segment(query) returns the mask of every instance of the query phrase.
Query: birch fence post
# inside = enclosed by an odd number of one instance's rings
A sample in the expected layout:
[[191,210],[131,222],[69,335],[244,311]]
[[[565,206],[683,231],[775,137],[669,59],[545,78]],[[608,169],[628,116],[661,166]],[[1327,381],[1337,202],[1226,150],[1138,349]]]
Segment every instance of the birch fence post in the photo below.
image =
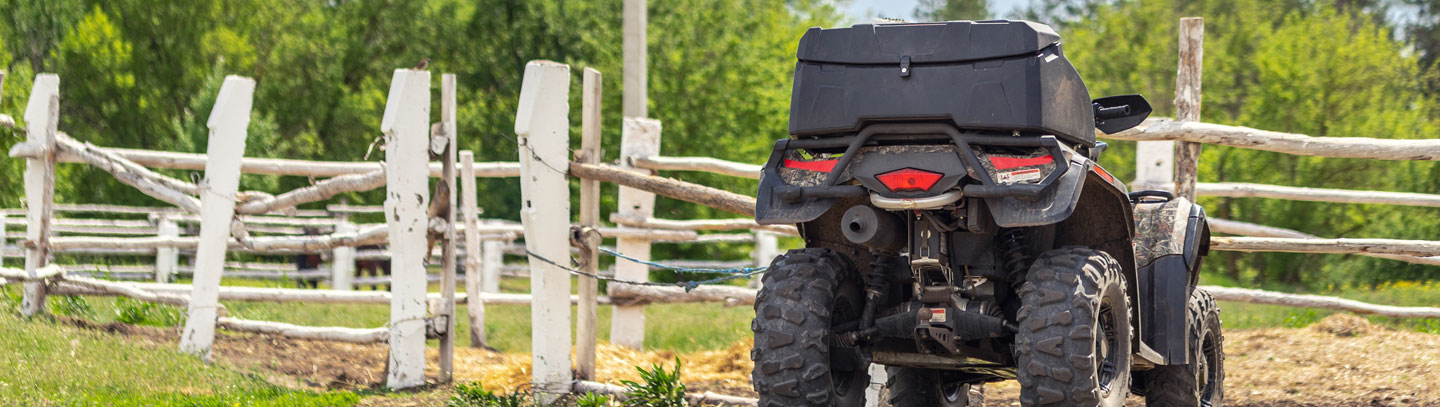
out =
[[[579,300],[577,314],[576,350],[579,380],[594,380],[595,373],[597,337],[598,280],[583,276],[578,279],[578,290]],[[582,147],[577,153],[576,162],[599,164],[603,152],[601,148],[601,110],[602,84],[600,72],[591,68],[583,70],[582,119]],[[599,228],[600,208],[600,181],[582,179],[580,183],[581,203],[579,218],[580,226],[593,230]],[[582,261],[583,271],[598,275],[599,261],[598,247],[602,242],[595,233],[585,233],[580,237],[583,241]]]
[[[1188,17],[1180,19],[1179,30],[1179,65],[1177,73],[1175,103],[1177,120],[1183,122],[1199,122],[1201,109],[1204,21],[1202,17]],[[1202,144],[1194,142],[1180,141],[1174,153],[1176,169],[1176,196],[1184,197],[1193,202],[1196,198],[1196,186],[1198,175],[1198,164]]]
[[483,292],[488,293],[499,293],[499,283],[503,266],[503,242],[496,240],[483,240],[481,243],[481,287]]
[[532,384],[538,402],[547,404],[570,392],[572,379],[571,368],[570,274],[556,265],[547,263],[537,257],[561,264],[569,263],[570,224],[569,191],[567,179],[568,158],[568,103],[569,69],[567,65],[549,61],[531,61],[526,66],[514,129],[520,146],[522,207],[521,217],[525,230],[525,246],[530,255],[533,330],[545,333],[532,335]]
[[465,286],[467,297],[467,313],[471,346],[477,348],[486,347],[485,322],[485,309],[481,294],[481,281],[482,277],[481,264],[481,244],[479,230],[479,214],[474,167],[473,152],[466,150],[459,153],[461,175],[460,190],[465,227],[466,260],[465,265]]
[[207,123],[210,133],[207,149],[207,162],[200,190],[201,212],[201,226],[195,260],[191,297],[185,326],[180,345],[181,351],[199,356],[209,361],[217,316],[219,289],[233,222],[236,197],[252,104],[255,80],[238,76],[226,76]]
[[[778,236],[774,233],[761,230],[754,231],[754,249],[752,252],[752,257],[755,267],[768,267],[775,257],[779,256],[778,249]],[[761,288],[763,279],[758,275],[751,279],[749,286],[753,288]]]
[[426,264],[429,248],[425,247],[429,225],[427,210],[429,202],[428,183],[430,95],[429,91],[430,73],[422,70],[397,69],[394,73],[381,126],[387,148],[386,155],[387,192],[384,204],[388,230],[389,247],[392,253],[391,304],[388,371],[386,386],[392,390],[424,385],[426,328]]
[[[169,283],[177,272],[179,250],[175,247],[161,247],[156,249],[156,263],[154,279],[156,283]],[[163,214],[159,214],[157,221],[158,226],[157,235],[162,238],[167,239],[179,238],[179,233],[178,226],[173,217]]]
[[[331,288],[337,290],[348,291],[353,289],[353,279],[355,275],[356,257],[356,248],[352,246],[338,246],[333,249],[331,265]],[[348,213],[339,213],[334,230],[336,234],[349,234],[358,232],[355,224],[350,222]]]
[[[50,231],[53,213],[55,145],[59,111],[58,76],[53,74],[38,74],[35,79],[25,113],[27,129],[27,144],[40,149],[42,157],[28,159],[25,174],[25,191],[27,207],[27,223],[26,240],[21,243],[25,250],[25,270],[30,277],[37,277],[37,270],[48,264]],[[22,303],[22,315],[31,316],[44,313],[46,301],[46,286],[44,281],[26,281],[24,285],[24,293]]]
[[448,200],[444,214],[447,226],[444,232],[444,242],[442,250],[442,278],[441,282],[442,310],[444,329],[440,337],[439,362],[442,382],[450,382],[453,378],[453,371],[455,336],[455,311],[457,236],[456,232],[457,188],[455,182],[457,178],[456,160],[457,156],[456,117],[456,74],[442,74],[441,93],[441,125],[447,141],[442,163],[442,182],[451,193],[445,194]]
[[[660,150],[661,123],[657,120],[634,117],[625,117],[622,129],[621,168],[651,176],[652,171],[634,167],[633,158],[658,155]],[[613,311],[610,335],[613,344],[642,350],[645,330],[644,307],[635,305],[616,305]],[[619,186],[618,211],[620,216],[637,219],[649,219],[653,216],[655,194],[639,189]],[[617,238],[617,249],[620,253],[643,260],[650,260],[651,241],[646,238]],[[617,278],[634,281],[645,281],[649,279],[649,266],[629,261],[618,261],[615,266]],[[621,229],[631,228],[621,225]]]

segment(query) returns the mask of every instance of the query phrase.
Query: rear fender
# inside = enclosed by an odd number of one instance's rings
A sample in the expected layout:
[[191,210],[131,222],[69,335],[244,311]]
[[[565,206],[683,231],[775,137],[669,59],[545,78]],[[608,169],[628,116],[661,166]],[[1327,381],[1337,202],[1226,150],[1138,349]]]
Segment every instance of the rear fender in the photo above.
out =
[[1140,340],[1164,358],[1164,364],[1189,364],[1187,305],[1190,293],[1198,282],[1198,273],[1202,258],[1208,251],[1210,233],[1203,208],[1182,197],[1178,197],[1165,202],[1143,202],[1135,204],[1134,215],[1136,230],[1134,250],[1138,277],[1134,284],[1140,288],[1141,294],[1137,307],[1141,312]]

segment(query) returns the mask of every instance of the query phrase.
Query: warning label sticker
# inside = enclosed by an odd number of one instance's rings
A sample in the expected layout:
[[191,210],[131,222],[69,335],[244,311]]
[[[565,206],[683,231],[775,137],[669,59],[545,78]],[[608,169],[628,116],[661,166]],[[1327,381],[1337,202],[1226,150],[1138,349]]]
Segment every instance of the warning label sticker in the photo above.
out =
[[997,181],[1002,184],[1012,184],[1024,182],[1035,181],[1042,179],[1041,169],[1037,168],[1031,168],[999,173]]
[[930,323],[942,323],[946,322],[946,309],[942,308],[932,308],[931,311]]

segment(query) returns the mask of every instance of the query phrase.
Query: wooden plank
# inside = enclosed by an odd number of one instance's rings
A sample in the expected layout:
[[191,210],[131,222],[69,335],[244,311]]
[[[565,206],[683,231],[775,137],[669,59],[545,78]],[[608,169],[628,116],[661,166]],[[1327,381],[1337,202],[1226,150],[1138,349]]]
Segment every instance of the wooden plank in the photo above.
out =
[[1393,318],[1440,318],[1440,308],[1430,307],[1404,307],[1381,305],[1334,297],[1311,295],[1282,293],[1253,289],[1211,286],[1200,286],[1199,288],[1209,292],[1216,300],[1260,304],[1268,304],[1295,307],[1340,310],[1369,315],[1375,315]]
[[[54,190],[55,139],[59,113],[58,76],[51,74],[38,74],[35,78],[25,113],[27,129],[27,145],[38,147],[42,152],[41,157],[27,159],[24,176],[25,198],[28,210],[25,249],[25,270],[32,275],[47,265],[50,252],[51,224],[53,218]],[[46,286],[41,282],[31,281],[25,283],[21,311],[24,316],[42,315],[45,311]]]
[[[1179,38],[1179,66],[1177,74],[1175,103],[1178,121],[1199,122],[1201,116],[1202,88],[1203,46],[1204,24],[1202,17],[1188,17],[1180,19]],[[1195,201],[1195,186],[1198,176],[1198,163],[1201,151],[1201,143],[1182,141],[1176,145],[1175,153],[1176,177],[1175,194],[1191,201]]]
[[[503,266],[503,256],[505,253],[505,246],[504,242],[493,240],[482,240],[481,276],[482,292],[489,293],[499,293],[499,283]],[[524,255],[523,248],[518,255]]]
[[1383,239],[1310,239],[1247,237],[1211,237],[1211,246],[1212,250],[1263,252],[1321,253],[1328,254],[1381,254],[1419,256],[1423,257],[1440,256],[1440,242],[1431,241]]
[[1196,190],[1198,194],[1204,196],[1269,198],[1318,202],[1403,205],[1429,207],[1440,207],[1440,195],[1401,192],[1354,190],[1283,186],[1247,183],[1198,183]]
[[[472,298],[479,296],[482,291],[481,241],[478,229],[480,211],[477,204],[478,200],[473,165],[473,152],[466,150],[459,153],[461,173],[460,190],[465,229],[465,293]],[[483,348],[487,346],[485,330],[485,310],[483,301],[472,301],[467,304],[467,316],[469,320],[469,330],[472,347]]]
[[218,296],[228,244],[230,240],[240,174],[240,161],[244,153],[255,85],[254,79],[227,75],[207,122],[210,132],[207,148],[210,159],[206,167],[200,196],[201,208],[201,225],[195,264],[195,272],[186,323],[181,337],[180,350],[210,360],[217,314]]
[[382,343],[388,341],[389,329],[384,327],[374,328],[324,327],[314,327],[275,322],[246,320],[234,318],[222,317],[217,322],[219,326],[228,330],[276,335],[296,339],[321,340],[366,344],[371,343]]
[[1313,137],[1305,135],[1262,130],[1240,126],[1231,126],[1198,122],[1181,122],[1160,118],[1152,118],[1133,129],[1114,134],[1096,134],[1100,137],[1115,140],[1140,141],[1165,140],[1178,140],[1299,155],[1327,157],[1390,160],[1440,161],[1440,139],[1381,139],[1362,137]]
[[[661,136],[660,121],[627,116],[623,119],[620,169],[616,169],[618,173],[653,178],[653,171],[634,167],[633,158],[659,155]],[[610,340],[614,344],[635,349],[643,349],[645,326],[644,310],[642,306],[620,305],[613,310]],[[655,193],[647,190],[621,184],[618,200],[618,216],[630,218],[647,219],[653,217]],[[643,260],[650,260],[651,240],[620,237],[615,245],[619,252]],[[649,281],[649,267],[632,262],[621,262],[616,265],[616,278],[633,281]],[[608,284],[609,290],[614,290],[617,284]],[[595,165],[576,163],[576,165]]]
[[428,256],[426,242],[429,196],[426,164],[429,158],[430,73],[425,71],[400,69],[394,72],[381,128],[385,136],[387,187],[385,205],[389,244],[392,255],[392,270],[389,365],[386,386],[391,389],[403,389],[424,385],[425,356],[426,278],[425,261]]
[[[1213,232],[1256,237],[1270,237],[1312,239],[1320,239],[1320,237],[1293,230],[1244,222],[1215,218],[1208,218],[1207,222]],[[1359,253],[1361,255],[1420,264],[1440,266],[1440,256],[1431,256],[1427,257],[1389,254]]]
[[[455,333],[455,311],[457,235],[455,226],[445,229],[442,253],[441,307],[439,311],[444,319],[444,331],[440,334],[439,365],[442,382],[449,382],[453,380]],[[444,184],[449,191],[456,191],[457,167],[456,80],[456,74],[442,74],[441,93],[441,127],[443,135],[446,139],[446,148],[442,157],[443,177],[440,182]],[[456,225],[457,193],[448,193],[444,216],[448,225]]]
[[699,171],[759,180],[763,166],[753,164],[736,162],[709,157],[673,157],[651,156],[649,157],[637,157],[632,161],[636,167],[654,170],[683,171]]
[[[597,335],[597,314],[598,280],[581,276],[578,280],[578,292],[581,300],[577,312],[576,354],[577,378],[583,380],[591,380],[595,378]],[[582,117],[582,148],[576,152],[575,162],[595,164],[601,160],[603,153],[601,149],[601,117],[602,84],[600,72],[588,67],[583,72]],[[582,231],[595,230],[600,226],[600,186],[597,180],[580,180],[581,203],[579,222]],[[595,234],[582,232],[582,271],[593,274],[598,273],[600,237]]]
[[[514,127],[520,146],[522,208],[520,215],[526,230],[526,249],[535,255],[558,262],[568,261],[570,226],[569,189],[565,171],[568,160],[569,69],[567,65],[546,61],[531,61],[526,66]],[[531,293],[535,300],[531,310],[531,325],[537,334],[532,335],[532,382],[536,400],[545,405],[568,393],[572,378],[570,354],[571,324],[569,303],[570,273],[558,267],[538,260],[531,262]]]
[[[246,174],[330,177],[370,173],[385,168],[378,162],[337,162],[268,158],[247,158],[242,161],[242,172]],[[137,164],[151,168],[190,170],[203,170],[208,158],[203,154],[155,151],[149,150],[106,147],[98,147]],[[508,162],[485,162],[476,164],[477,177],[506,178],[518,176],[518,163]],[[57,155],[57,162],[70,163],[86,163],[78,155],[63,152]],[[443,169],[439,163],[434,163],[430,168],[430,177],[441,177]]]
[[[179,252],[178,248],[168,247],[156,248],[155,274],[154,279],[156,283],[168,283],[177,273]],[[158,216],[158,236],[162,238],[175,238],[179,236],[179,232],[178,225],[169,217],[162,214]]]
[[657,194],[672,198],[707,206],[736,214],[754,217],[755,198],[726,191],[673,179],[631,172],[623,167],[577,163],[570,163],[570,175],[584,179],[591,179],[618,184],[626,188],[630,188]]
[[620,306],[627,304],[669,303],[710,302],[719,302],[729,305],[753,305],[757,291],[751,288],[720,285],[702,285],[688,292],[681,287],[659,286],[643,286],[613,283],[608,286],[608,293],[611,301]]
[[624,117],[636,117],[643,118],[648,116],[647,38],[647,0],[624,0],[622,11],[623,15],[622,26],[622,69],[623,83],[622,112]]
[[310,186],[290,191],[277,196],[272,196],[248,201],[238,207],[236,212],[255,215],[290,210],[298,205],[326,200],[343,193],[367,191],[384,186],[386,179],[385,170],[377,170],[361,174],[347,174],[327,179]]

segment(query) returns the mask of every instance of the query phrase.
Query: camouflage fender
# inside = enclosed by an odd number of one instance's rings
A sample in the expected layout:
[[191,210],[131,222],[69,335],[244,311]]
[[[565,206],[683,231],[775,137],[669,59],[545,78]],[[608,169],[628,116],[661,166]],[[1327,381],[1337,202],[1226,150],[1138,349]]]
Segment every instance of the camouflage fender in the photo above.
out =
[[1133,241],[1137,271],[1138,309],[1140,313],[1140,340],[1164,358],[1156,363],[1169,365],[1189,363],[1187,306],[1190,293],[1198,282],[1199,262],[1208,249],[1209,232],[1203,209],[1183,198],[1176,198],[1163,202],[1142,201],[1134,205],[1136,232]]

